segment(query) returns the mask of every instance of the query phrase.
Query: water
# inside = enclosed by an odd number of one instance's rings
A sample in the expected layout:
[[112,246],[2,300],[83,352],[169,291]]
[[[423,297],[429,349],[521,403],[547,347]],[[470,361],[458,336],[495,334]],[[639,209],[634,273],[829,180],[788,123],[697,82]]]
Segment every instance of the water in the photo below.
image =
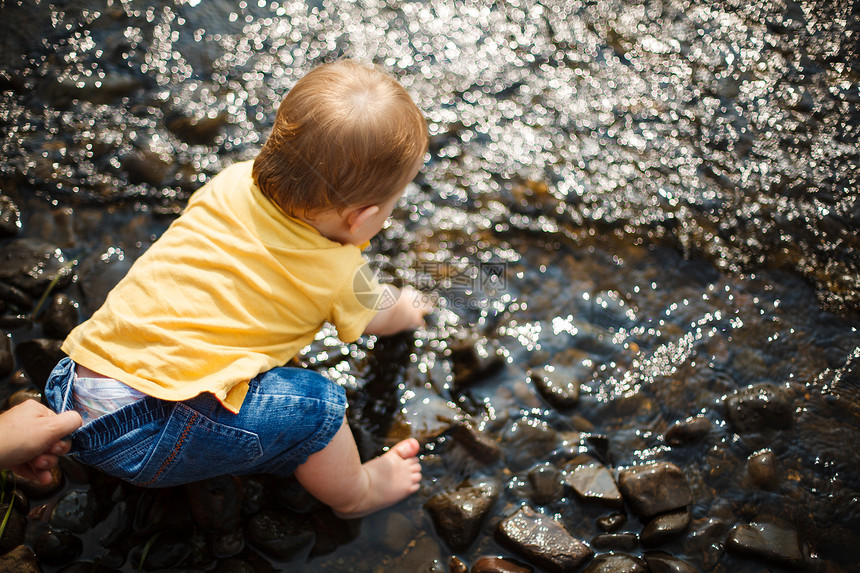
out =
[[[791,521],[819,558],[850,570],[858,560],[860,468],[851,446],[860,431],[860,318],[858,163],[858,3],[565,1],[348,3],[310,2],[90,2],[7,2],[0,6],[1,186],[22,207],[23,236],[46,237],[81,262],[72,292],[86,317],[126,266],[158,236],[194,190],[225,165],[253,157],[270,129],[276,105],[294,81],[320,62],[346,56],[375,62],[400,79],[426,113],[432,136],[429,160],[370,254],[390,257],[382,272],[441,293],[439,312],[412,340],[366,341],[344,348],[325,330],[303,359],[351,389],[355,423],[368,452],[414,427],[432,427],[439,411],[467,413],[500,438],[505,458],[496,466],[478,467],[442,436],[425,455],[426,479],[417,498],[364,522],[359,536],[312,560],[308,571],[416,570],[448,555],[420,505],[431,495],[470,477],[495,476],[508,485],[486,529],[527,498],[527,468],[558,456],[558,435],[586,428],[607,436],[613,468],[651,460],[671,460],[684,468],[694,487],[693,527],[716,517],[729,524],[771,513]],[[785,386],[797,407],[792,424],[764,445],[738,438],[724,420],[723,397],[762,380]],[[475,336],[506,357],[504,370],[465,390],[454,385],[450,353],[452,339]],[[527,381],[529,370],[549,363],[582,380],[582,400],[574,412],[559,413],[540,399]],[[715,422],[709,445],[670,449],[661,437],[671,424],[699,413]],[[765,445],[779,456],[782,480],[773,492],[753,487],[746,473],[746,456]],[[749,567],[716,549],[687,541],[667,549],[707,570]],[[585,540],[594,536],[594,510],[571,503],[548,509]],[[487,534],[464,558],[505,553]],[[518,442],[511,428],[532,427],[527,444]],[[39,335],[23,327],[11,332],[16,342]],[[81,559],[99,556],[95,542]],[[70,223],[57,210],[74,208]]]

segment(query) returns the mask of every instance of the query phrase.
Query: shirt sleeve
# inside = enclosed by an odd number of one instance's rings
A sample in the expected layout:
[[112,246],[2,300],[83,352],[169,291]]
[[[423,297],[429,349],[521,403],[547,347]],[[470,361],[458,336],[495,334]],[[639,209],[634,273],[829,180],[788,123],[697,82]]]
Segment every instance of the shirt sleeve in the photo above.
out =
[[390,302],[384,299],[385,291],[379,283],[374,270],[364,257],[359,256],[358,260],[334,298],[329,319],[336,328],[340,339],[345,342],[352,342],[361,336],[368,324],[376,314]]

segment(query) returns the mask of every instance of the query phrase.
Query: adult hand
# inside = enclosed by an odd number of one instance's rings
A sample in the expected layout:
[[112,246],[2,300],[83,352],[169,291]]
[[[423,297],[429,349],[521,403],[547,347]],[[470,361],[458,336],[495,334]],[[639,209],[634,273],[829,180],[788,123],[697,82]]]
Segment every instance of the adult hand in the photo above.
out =
[[27,479],[36,480],[43,484],[48,484],[51,480],[51,470],[57,463],[59,456],[66,454],[70,447],[70,441],[61,439],[81,426],[82,420],[78,412],[70,411],[58,414],[34,400],[27,400],[0,414],[0,468],[7,468]]

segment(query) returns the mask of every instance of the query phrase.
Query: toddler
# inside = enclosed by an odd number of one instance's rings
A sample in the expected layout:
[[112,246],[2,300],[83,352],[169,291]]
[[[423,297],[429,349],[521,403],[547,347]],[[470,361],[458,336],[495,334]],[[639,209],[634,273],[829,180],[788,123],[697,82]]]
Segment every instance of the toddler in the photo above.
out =
[[386,335],[418,327],[431,307],[424,296],[409,287],[400,291],[371,279],[369,294],[361,249],[378,233],[422,164],[428,141],[425,119],[401,85],[377,69],[347,60],[317,67],[294,85],[281,103],[271,134],[256,159],[230,166],[193,194],[181,216],[136,262],[95,313],[69,335],[62,347],[67,354],[50,376],[45,394],[54,411],[77,410],[85,424],[72,434],[72,454],[84,462],[139,486],[172,486],[222,474],[270,473],[295,476],[309,492],[344,517],[359,517],[393,504],[419,489],[418,441],[403,440],[379,457],[362,464],[345,416],[345,390],[311,370],[283,366],[311,342],[324,321],[334,325],[342,341],[351,342],[364,333]]

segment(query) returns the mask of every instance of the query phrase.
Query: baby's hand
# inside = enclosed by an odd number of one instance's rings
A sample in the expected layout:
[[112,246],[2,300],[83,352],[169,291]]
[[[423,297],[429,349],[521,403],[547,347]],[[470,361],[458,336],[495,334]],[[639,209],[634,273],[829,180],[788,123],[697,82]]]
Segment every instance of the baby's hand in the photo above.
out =
[[381,287],[389,290],[390,297],[385,297],[395,300],[394,304],[379,311],[365,329],[365,333],[386,336],[417,328],[424,324],[424,316],[432,310],[433,306],[431,297],[408,286],[400,290],[389,285]]
[[424,325],[424,316],[433,310],[433,301],[430,295],[421,292],[409,286],[407,286],[400,290],[400,298],[409,304],[405,308],[401,310],[406,321],[407,325],[404,329],[414,329]]

